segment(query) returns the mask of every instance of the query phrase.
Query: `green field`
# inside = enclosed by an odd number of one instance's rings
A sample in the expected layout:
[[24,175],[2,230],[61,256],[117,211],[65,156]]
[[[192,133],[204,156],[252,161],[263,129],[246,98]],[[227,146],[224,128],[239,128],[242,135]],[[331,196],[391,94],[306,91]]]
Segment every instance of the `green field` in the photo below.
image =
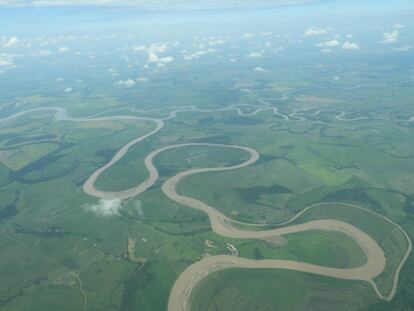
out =
[[197,310],[258,310],[262,311],[279,310],[319,310],[362,310],[376,299],[372,290],[365,284],[359,282],[343,281],[284,270],[270,270],[230,269],[225,271],[213,273],[199,286],[195,288],[192,300],[192,309]]
[[[154,63],[145,68],[148,53],[140,54],[131,47],[139,42],[126,37],[115,45],[106,41],[90,50],[79,48],[79,55],[70,54],[73,59],[57,59],[57,45],[52,48],[54,61],[34,60],[27,63],[29,72],[20,71],[24,64],[15,67],[13,76],[1,72],[0,119],[25,110],[43,107],[63,107],[71,117],[96,118],[121,115],[164,119],[165,127],[154,135],[131,147],[122,159],[99,176],[95,185],[98,190],[115,192],[139,185],[150,175],[143,161],[151,152],[170,145],[197,143],[246,146],[255,149],[260,155],[259,161],[241,169],[192,175],[178,183],[177,193],[205,202],[229,218],[246,224],[233,224],[237,228],[253,230],[276,228],[310,206],[321,202],[297,218],[292,224],[323,219],[341,220],[369,234],[383,249],[386,259],[385,270],[374,280],[384,296],[390,291],[396,270],[405,254],[408,244],[400,229],[379,215],[392,219],[414,239],[414,123],[408,121],[413,115],[413,63],[409,53],[388,57],[394,47],[380,46],[388,51],[367,52],[369,45],[361,45],[362,56],[344,56],[347,51],[340,47],[331,55],[313,54],[308,50],[320,43],[315,41],[300,49],[290,47],[304,40],[302,28],[296,37],[275,36],[261,32],[247,40],[239,33],[231,44],[211,46],[212,50],[193,63],[181,59],[202,43],[208,49],[212,34],[193,42],[196,32],[188,31],[189,41],[169,42],[165,57],[171,52],[175,60],[157,67]],[[155,122],[148,120],[62,120],[51,111],[36,111],[0,121],[0,311],[105,311],[165,311],[174,282],[186,268],[207,256],[232,255],[229,244],[235,247],[240,257],[256,260],[283,259],[339,268],[360,267],[367,260],[363,249],[347,235],[334,231],[313,230],[260,240],[227,238],[214,232],[206,213],[175,203],[163,193],[161,187],[166,180],[187,169],[232,166],[248,160],[248,153],[238,149],[215,146],[190,146],[166,150],[153,159],[160,177],[149,189],[135,197],[119,200],[103,200],[85,193],[82,186],[92,173],[110,161],[121,147],[156,128]],[[213,273],[196,285],[191,297],[191,310],[297,310],[414,311],[414,259],[411,254],[401,271],[396,296],[389,302],[380,299],[367,282],[347,281],[292,271],[251,269],[227,269]],[[246,56],[267,44],[268,39],[274,49],[284,44],[286,50],[256,58]],[[128,238],[136,239],[134,256],[148,259],[145,264],[129,261],[127,244]],[[116,81],[135,78],[134,87],[120,87]],[[106,48],[118,54],[116,59],[105,55]],[[73,92],[62,92],[70,83]],[[169,115],[180,107],[186,111]],[[153,25],[142,27],[143,35]],[[355,208],[348,204],[355,204],[368,210]],[[352,32],[344,30],[341,38]],[[266,108],[255,114],[257,107]],[[281,115],[268,108],[277,108]]]

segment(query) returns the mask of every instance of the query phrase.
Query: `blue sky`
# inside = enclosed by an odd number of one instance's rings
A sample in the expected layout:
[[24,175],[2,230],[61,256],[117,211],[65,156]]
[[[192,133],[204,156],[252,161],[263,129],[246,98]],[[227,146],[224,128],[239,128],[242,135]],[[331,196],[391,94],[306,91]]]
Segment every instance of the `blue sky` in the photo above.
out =
[[[320,63],[334,58],[346,60],[382,55],[391,55],[397,61],[409,61],[414,52],[414,1],[400,0],[395,1],[353,0],[336,0],[290,6],[276,6],[271,9],[245,8],[254,1],[242,0],[231,0],[234,5],[240,1],[244,8],[201,10],[183,9],[188,0],[156,0],[161,1],[181,1],[182,10],[169,10],[167,6],[163,10],[149,9],[144,10],[139,6],[115,6],[108,2],[84,6],[67,5],[61,1],[59,6],[51,6],[44,2],[36,7],[24,5],[29,1],[19,1],[19,7],[5,7],[7,0],[0,0],[0,78],[6,80],[19,72],[24,75],[36,65],[40,66],[42,74],[49,75],[58,85],[60,92],[69,93],[63,90],[81,88],[82,83],[92,77],[95,71],[91,66],[108,67],[103,69],[111,87],[130,87],[154,76],[181,66],[204,66],[204,61],[235,65],[248,63],[252,72],[264,74],[271,71],[270,63],[278,61],[295,62],[300,61]],[[72,71],[74,79],[70,83],[60,80],[60,76]],[[263,0],[262,4],[275,4],[274,0]],[[96,0],[78,0],[88,4]],[[203,0],[204,5],[213,0]],[[76,71],[82,71],[86,79]]]
[[374,12],[382,11],[383,12],[410,11],[414,12],[414,0],[408,0],[294,0],[177,0],[0,0],[0,21],[12,23],[20,18],[46,19],[52,19],[57,16],[64,19],[72,15],[98,15],[102,12],[112,11],[118,13],[127,13],[144,14],[182,12],[205,11],[226,12],[230,9],[235,10],[249,11],[257,9],[269,9],[275,13],[298,15],[312,15],[316,14],[331,15],[349,13]]
[[[158,14],[156,18],[160,22],[167,20],[166,15],[171,15],[169,20],[173,22],[175,13],[187,12],[186,17],[180,16],[175,20],[195,20],[200,19],[200,15],[194,14],[194,10],[201,11],[203,15],[213,13],[231,17],[237,15],[241,12],[245,15],[260,13],[265,15],[286,18],[296,18],[308,16],[317,16],[322,15],[330,17],[340,14],[364,14],[368,12],[382,12],[387,15],[401,12],[414,14],[414,0],[277,0],[146,0],[0,0],[0,29],[3,34],[18,33],[32,31],[52,31],[72,27],[79,28],[82,24],[118,22],[135,19],[144,20]],[[266,10],[256,11],[265,6]]]
[[139,9],[160,10],[167,10],[176,9],[180,10],[191,9],[209,9],[240,8],[274,7],[293,6],[307,6],[311,4],[319,6],[321,10],[346,11],[361,10],[393,10],[414,9],[414,4],[412,0],[337,0],[228,0],[224,1],[218,0],[0,0],[0,7],[18,7],[22,8],[27,7],[78,7],[87,6],[104,7],[123,6],[134,7]]

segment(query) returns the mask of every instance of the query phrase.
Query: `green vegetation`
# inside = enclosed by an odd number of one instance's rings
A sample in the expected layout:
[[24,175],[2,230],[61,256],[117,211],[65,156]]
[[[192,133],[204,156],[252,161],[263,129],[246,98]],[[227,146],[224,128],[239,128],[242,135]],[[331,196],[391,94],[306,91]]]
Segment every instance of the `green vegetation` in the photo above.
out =
[[297,221],[306,221],[318,219],[335,219],[347,222],[363,230],[377,241],[384,251],[386,259],[386,264],[385,271],[375,279],[378,285],[379,290],[385,295],[390,291],[394,277],[394,273],[398,265],[401,261],[406,252],[408,245],[405,236],[396,226],[385,219],[371,212],[359,209],[348,205],[330,204],[321,205],[309,210]]
[[368,285],[361,282],[342,281],[308,274],[282,270],[252,269],[229,269],[213,273],[204,281],[195,288],[192,296],[191,305],[192,310],[208,311],[213,310],[258,310],[262,311],[279,310],[346,310],[359,310],[365,306],[370,305],[376,298],[373,292]]
[[14,171],[16,171],[41,158],[57,149],[57,147],[55,144],[47,143],[41,143],[43,144],[30,145],[24,146],[14,149],[3,151],[1,161],[3,165]]
[[[234,111],[222,111],[213,113],[181,112],[174,119],[165,120],[165,129],[131,148],[123,158],[98,178],[96,187],[101,190],[116,191],[135,186],[148,177],[143,160],[152,151],[169,145],[196,142],[240,145],[255,148],[262,157],[254,165],[238,170],[194,175],[181,182],[177,188],[180,193],[207,203],[233,219],[250,223],[274,224],[286,221],[306,207],[319,202],[340,202],[357,204],[387,217],[398,223],[414,238],[414,126],[402,121],[412,116],[412,88],[394,83],[400,75],[385,75],[384,82],[387,86],[360,87],[349,91],[349,87],[366,83],[370,73],[381,74],[387,70],[387,65],[351,63],[347,72],[333,60],[324,59],[325,67],[342,72],[342,80],[335,83],[316,70],[314,61],[258,79],[245,72],[252,72],[251,64],[238,63],[237,70],[225,62],[220,73],[211,70],[211,64],[202,64],[191,74],[179,65],[161,78],[149,79],[144,87],[119,90],[86,90],[61,96],[51,92],[49,81],[39,81],[39,95],[20,93],[24,108],[5,103],[0,105],[1,118],[25,109],[50,106],[67,107],[69,115],[83,117],[100,113],[104,116],[124,114],[166,118],[174,106],[195,105],[203,109],[220,109],[236,103],[244,113],[251,113],[256,109],[242,104],[258,105],[264,100],[284,114],[303,109],[304,121],[283,118],[268,110],[243,118]],[[0,310],[83,310],[84,299],[81,288],[87,296],[87,310],[165,310],[172,285],[183,270],[206,255],[230,254],[228,242],[236,247],[241,257],[260,260],[273,258],[294,260],[340,268],[355,267],[365,263],[364,252],[348,236],[335,232],[309,231],[266,240],[248,240],[228,239],[213,233],[206,214],[174,203],[161,192],[163,181],[189,168],[228,166],[244,162],[248,155],[242,151],[228,148],[197,146],[169,150],[153,159],[161,178],[141,196],[122,201],[119,213],[104,217],[90,208],[101,203],[99,199],[87,195],[81,190],[85,180],[98,168],[107,163],[123,145],[154,128],[155,122],[134,120],[75,122],[54,120],[52,112],[38,111],[0,124]],[[380,301],[368,284],[331,279],[292,271],[231,269],[214,273],[196,287],[192,299],[193,310],[411,310],[414,303],[414,259],[411,255],[401,273],[396,297],[390,302]],[[338,204],[319,205],[302,215],[295,223],[327,218],[345,221],[370,234],[386,252],[386,270],[375,280],[383,294],[389,291],[395,270],[407,247],[406,240],[396,227],[375,214]],[[130,262],[125,254],[127,237],[136,238],[135,255],[149,260],[145,265]],[[348,111],[347,118],[365,116],[367,120],[348,122],[335,120],[339,110]],[[149,113],[132,112],[129,108],[155,110]],[[375,119],[377,115],[391,117],[388,121]],[[95,83],[105,85],[103,79],[96,77]],[[334,111],[315,114],[320,108]],[[287,93],[286,100],[276,100]],[[1,96],[11,97],[10,90]]]
[[258,241],[236,244],[241,257],[256,259],[281,259],[292,260],[333,267],[344,268],[358,267],[364,264],[366,260],[364,252],[359,247],[352,239],[343,234],[334,232],[308,231],[284,236],[274,241],[271,239],[263,241]]

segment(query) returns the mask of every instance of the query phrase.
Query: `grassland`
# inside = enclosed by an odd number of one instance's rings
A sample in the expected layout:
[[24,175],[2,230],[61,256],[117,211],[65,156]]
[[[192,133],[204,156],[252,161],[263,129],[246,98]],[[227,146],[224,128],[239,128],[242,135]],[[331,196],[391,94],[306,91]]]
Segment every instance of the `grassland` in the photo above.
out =
[[297,233],[283,237],[281,241],[271,242],[273,241],[255,241],[244,243],[235,243],[241,257],[256,259],[281,259],[292,260],[333,267],[342,268],[348,268],[360,266],[365,263],[366,259],[364,253],[352,239],[345,235],[340,233],[314,231],[310,231],[305,233]]
[[[82,310],[84,306],[83,290],[87,296],[87,310],[165,310],[171,286],[183,270],[206,254],[230,254],[227,243],[234,245],[242,257],[254,259],[275,258],[303,261],[335,267],[354,267],[364,262],[363,251],[351,240],[342,234],[314,231],[291,235],[275,241],[239,240],[223,238],[213,233],[206,215],[171,202],[160,190],[161,182],[188,168],[230,165],[246,160],[246,153],[220,148],[195,147],[167,151],[154,159],[162,178],[154,186],[140,196],[123,202],[119,215],[104,217],[92,213],[89,207],[100,201],[83,193],[82,185],[91,173],[107,162],[120,147],[154,127],[152,122],[113,121],[80,123],[53,120],[51,112],[38,112],[1,124],[0,155],[0,310]],[[307,206],[318,202],[331,201],[354,203],[378,212],[402,225],[413,238],[414,228],[414,148],[413,125],[398,121],[381,121],[373,119],[355,122],[339,122],[332,112],[308,117],[305,121],[285,120],[268,111],[246,118],[233,111],[215,113],[185,112],[166,122],[165,128],[155,136],[133,147],[123,159],[100,176],[96,185],[98,189],[115,191],[138,184],[148,176],[142,161],[149,152],[167,145],[192,142],[207,142],[248,146],[258,150],[262,158],[254,165],[237,171],[194,175],[180,184],[179,192],[206,202],[234,219],[254,223],[273,223],[285,221]],[[197,105],[203,108],[223,108],[224,104],[258,104],[259,98],[268,100],[287,115],[295,109],[306,109],[309,115],[322,108],[346,109],[350,117],[384,115],[401,119],[409,117],[412,109],[407,103],[411,95],[409,88],[391,84],[393,97],[382,86],[357,89],[351,92],[346,87],[365,82],[364,78],[345,74],[341,89],[315,72],[313,63],[299,69],[281,70],[280,76],[263,79],[242,75],[237,84],[232,79],[241,73],[224,65],[220,76],[207,65],[198,68],[206,74],[200,79],[186,75],[183,67],[163,79],[149,81],[144,90],[109,94],[101,90],[85,91],[62,97],[50,92],[41,96],[21,96],[26,108],[57,105],[67,107],[70,115],[85,116],[111,109],[106,115],[121,114],[127,106],[143,109],[166,108],[162,105]],[[304,310],[411,310],[414,305],[414,260],[411,256],[402,272],[397,295],[391,303],[380,301],[366,283],[342,281],[289,271],[229,270],[213,274],[197,287],[192,300],[194,310]],[[389,291],[392,274],[406,246],[401,234],[379,218],[333,205],[312,209],[297,221],[327,218],[345,220],[373,236],[385,250],[387,259],[386,271],[375,280],[383,292]],[[144,265],[130,262],[127,256],[127,241],[130,236],[136,238],[135,257],[149,259]],[[1,118],[22,109],[2,104]],[[289,91],[289,98],[284,101],[271,100],[282,96]],[[167,110],[150,114],[162,117],[169,115]],[[373,66],[361,68],[361,76],[371,71]],[[39,89],[48,89],[48,83],[39,81]],[[186,90],[168,83],[172,78]],[[241,64],[239,70],[250,70],[249,65]],[[242,93],[241,88],[250,88],[252,92]],[[253,111],[251,107],[242,107],[246,113]],[[215,247],[206,246],[208,239]],[[206,83],[220,79],[221,83]],[[158,91],[169,89],[169,94]]]
[[212,274],[196,288],[192,300],[192,310],[259,310],[263,311],[278,310],[351,310],[360,310],[375,301],[375,297],[369,287],[365,284],[354,282],[347,282],[290,271],[237,269],[230,269]]

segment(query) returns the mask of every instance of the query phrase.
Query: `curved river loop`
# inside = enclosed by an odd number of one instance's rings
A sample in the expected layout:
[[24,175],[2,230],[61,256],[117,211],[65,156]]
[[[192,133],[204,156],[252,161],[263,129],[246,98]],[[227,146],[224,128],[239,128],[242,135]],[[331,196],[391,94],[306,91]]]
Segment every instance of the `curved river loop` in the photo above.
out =
[[[277,116],[286,120],[304,121],[306,116],[316,116],[326,110],[315,111],[312,115],[295,111],[288,115],[280,113],[277,108],[271,106],[265,102],[261,102],[261,106],[249,105],[232,105],[224,108],[210,110],[200,109],[194,106],[177,107],[165,118],[154,118],[125,115],[102,116],[98,114],[87,117],[69,117],[65,108],[55,107],[45,107],[26,110],[1,119],[0,121],[9,121],[28,113],[43,111],[55,111],[54,118],[59,121],[82,122],[90,122],[112,120],[126,120],[149,121],[153,122],[155,126],[151,131],[130,141],[116,152],[110,161],[92,173],[83,186],[84,192],[92,196],[102,199],[126,199],[135,197],[142,193],[152,186],[159,179],[159,173],[153,162],[156,156],[168,150],[196,146],[205,146],[237,149],[245,152],[250,156],[246,161],[232,166],[221,167],[189,169],[174,176],[165,181],[162,186],[163,193],[172,200],[182,205],[202,211],[208,215],[212,230],[219,235],[231,238],[246,239],[262,239],[311,230],[336,231],[345,234],[354,240],[365,253],[366,260],[363,265],[353,268],[335,268],[295,261],[270,259],[262,260],[255,260],[226,255],[208,256],[191,265],[183,271],[174,284],[169,296],[168,311],[179,311],[190,310],[190,296],[195,285],[212,272],[227,268],[268,269],[284,269],[309,273],[346,280],[356,280],[368,282],[372,287],[380,299],[391,300],[396,294],[400,272],[412,250],[411,240],[404,229],[390,219],[375,212],[353,204],[333,202],[325,202],[309,206],[286,222],[278,224],[277,229],[258,230],[246,230],[232,224],[242,224],[244,228],[252,225],[263,226],[263,224],[247,224],[230,219],[212,206],[193,198],[180,195],[177,191],[177,185],[187,177],[201,173],[227,171],[241,169],[257,162],[261,155],[255,150],[246,146],[216,144],[212,143],[189,143],[166,146],[153,151],[146,156],[144,162],[149,175],[145,181],[131,188],[115,192],[103,191],[95,188],[95,183],[101,174],[122,159],[131,147],[151,137],[163,129],[165,121],[175,118],[179,112],[194,112],[205,113],[231,111],[235,111],[238,115],[246,117],[253,116],[263,111],[271,111]],[[386,259],[383,250],[375,240],[359,228],[345,222],[332,219],[315,220],[297,224],[290,224],[309,209],[326,204],[341,204],[366,211],[382,218],[398,228],[407,240],[407,249],[397,268],[394,272],[392,288],[385,296],[378,288],[373,279],[385,271]],[[359,121],[367,118],[345,119],[346,113],[340,110],[334,117],[337,121]],[[255,109],[247,114],[240,108],[245,106]],[[151,113],[159,111],[143,111],[130,109],[135,112],[142,113]],[[405,122],[414,122],[414,116],[407,120],[398,120]]]

